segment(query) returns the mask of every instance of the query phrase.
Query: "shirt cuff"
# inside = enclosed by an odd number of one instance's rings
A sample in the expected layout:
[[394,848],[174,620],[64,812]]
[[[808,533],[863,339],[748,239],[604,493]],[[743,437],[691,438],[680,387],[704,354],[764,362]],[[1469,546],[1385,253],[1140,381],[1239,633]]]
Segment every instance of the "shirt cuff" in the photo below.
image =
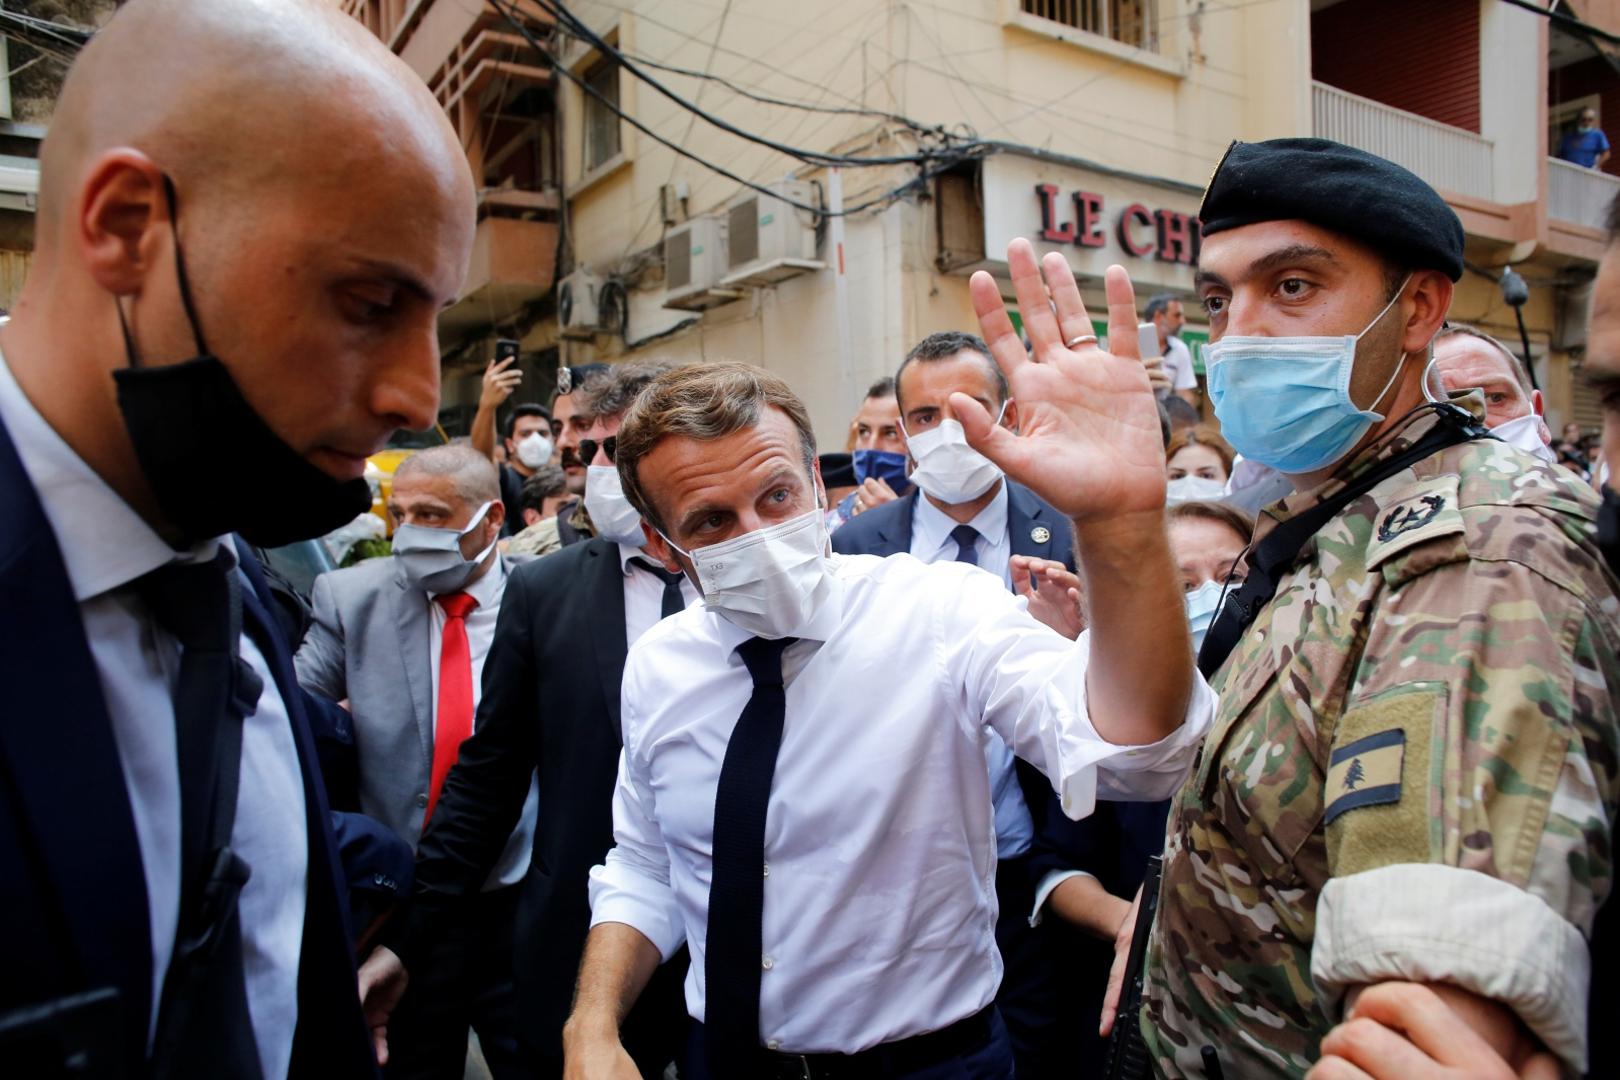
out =
[[1352,987],[1394,980],[1447,983],[1511,1008],[1542,1043],[1578,1076],[1587,1069],[1587,1014],[1590,954],[1583,934],[1536,895],[1479,872],[1435,864],[1397,864],[1329,880],[1318,901],[1311,973],[1330,1018],[1341,1016],[1343,995]]
[[[1087,769],[1071,776],[1060,793],[1064,813],[1076,821],[1090,814],[1098,797],[1116,801],[1156,801],[1171,797],[1179,788],[1216,713],[1218,698],[1201,674],[1195,670],[1187,709],[1181,726],[1151,745],[1120,745],[1108,743],[1092,729],[1093,736],[1107,751],[1096,760],[1097,769]],[[1088,714],[1085,718],[1087,728],[1091,727]]]
[[610,851],[604,864],[592,868],[589,875],[589,895],[591,907],[591,928],[603,923],[622,923],[638,931],[657,947],[664,962],[669,961],[685,941],[685,928],[673,891],[667,884],[637,872],[624,862],[614,858],[616,851]]
[[1040,925],[1044,914],[1043,908],[1051,895],[1061,883],[1071,878],[1082,876],[1095,877],[1086,871],[1070,869],[1049,871],[1043,878],[1036,890],[1030,916],[1028,922],[1032,928]]

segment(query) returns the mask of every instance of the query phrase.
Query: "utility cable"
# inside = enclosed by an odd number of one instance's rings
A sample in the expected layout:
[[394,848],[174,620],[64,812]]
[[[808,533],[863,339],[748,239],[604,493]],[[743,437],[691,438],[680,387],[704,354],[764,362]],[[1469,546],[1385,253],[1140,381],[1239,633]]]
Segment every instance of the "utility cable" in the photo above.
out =
[[[677,154],[739,185],[780,200],[786,204],[819,217],[848,216],[888,204],[968,160],[982,156],[988,145],[977,143],[921,158],[909,157],[902,160],[909,165],[936,160],[940,165],[923,169],[917,177],[872,198],[847,207],[837,215],[823,207],[799,201],[739,175],[686,149],[625,112],[615,103],[567,68],[539,42],[510,5],[510,0],[488,0],[513,28],[517,30],[534,50],[546,59],[554,71],[634,128]],[[870,165],[873,159],[850,159]]]
[[566,30],[590,44],[593,48],[614,60],[628,72],[676,104],[723,131],[813,166],[830,167],[864,167],[924,164],[939,157],[934,151],[916,154],[858,158],[794,147],[748,131],[705,110],[686,98],[670,89],[657,79],[641,69],[630,59],[555,0],[534,0],[538,5],[554,17]]

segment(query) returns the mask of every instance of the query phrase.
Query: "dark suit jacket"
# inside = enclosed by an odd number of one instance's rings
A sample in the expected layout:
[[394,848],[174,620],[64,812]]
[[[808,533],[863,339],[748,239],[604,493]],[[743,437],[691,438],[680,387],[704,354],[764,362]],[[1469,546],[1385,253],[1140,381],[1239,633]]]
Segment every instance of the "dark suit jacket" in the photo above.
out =
[[[1071,525],[1066,517],[1027,488],[1009,479],[1004,479],[1008,492],[1008,529],[1012,554],[1062,561],[1072,572],[1075,568]],[[910,551],[915,503],[922,493],[914,488],[908,495],[867,511],[845,523],[831,536],[834,551],[846,554],[872,554],[884,556]],[[992,572],[1001,573],[1004,567],[985,567]],[[1036,540],[1043,528],[1047,539]]]
[[[120,1028],[111,1042],[121,1048],[125,1076],[144,1076],[146,1032],[152,1008],[151,936],[143,865],[110,719],[58,543],[5,427],[0,427],[0,608],[7,628],[0,654],[0,842],[0,910],[6,917],[0,964],[0,1014],[85,991],[111,986],[120,994]],[[286,646],[272,613],[269,588],[245,544],[237,548],[252,588],[244,591],[244,626],[265,656],[290,717],[304,783],[309,846],[306,914],[300,962],[298,1016],[291,1067],[292,1076],[372,1076],[376,1070],[359,1005],[339,870],[313,744]]]
[[[514,970],[522,1037],[535,1057],[555,1067],[589,921],[588,874],[613,845],[612,802],[621,747],[620,686],[627,650],[622,572],[615,543],[591,537],[513,570],[508,579],[494,639],[483,670],[483,687],[473,735],[463,744],[418,849],[415,895],[410,913],[392,942],[409,968],[415,947],[440,931],[481,887],[518,820],[532,771],[538,770],[540,805],[532,858],[516,916]],[[624,1026],[625,1045],[644,1064],[659,1055],[670,1026],[685,1023],[680,986],[686,964],[674,960],[662,967]]]

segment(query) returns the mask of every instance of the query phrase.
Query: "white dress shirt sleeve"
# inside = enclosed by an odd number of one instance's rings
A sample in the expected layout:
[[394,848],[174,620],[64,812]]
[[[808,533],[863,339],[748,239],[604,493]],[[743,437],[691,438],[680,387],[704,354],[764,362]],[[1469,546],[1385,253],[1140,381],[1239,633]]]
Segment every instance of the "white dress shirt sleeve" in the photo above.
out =
[[613,807],[615,845],[607,854],[603,864],[590,870],[589,889],[592,927],[609,922],[626,924],[640,932],[658,948],[663,961],[668,961],[686,940],[685,926],[675,891],[671,887],[669,856],[657,817],[654,795],[629,737],[636,727],[631,708],[633,671],[627,663],[621,694],[621,713],[626,747],[621,753]]
[[1032,619],[995,576],[977,570],[961,573],[959,586],[941,596],[934,622],[945,672],[958,679],[971,715],[976,706],[986,723],[1021,757],[1040,768],[1049,777],[1067,815],[1077,820],[1091,813],[1098,796],[1116,800],[1151,801],[1169,797],[1179,785],[1215,712],[1216,696],[1196,671],[1186,717],[1179,729],[1151,745],[1131,746],[1109,743],[1093,728],[1086,706],[1086,672],[1089,665],[1089,630],[1072,642]]

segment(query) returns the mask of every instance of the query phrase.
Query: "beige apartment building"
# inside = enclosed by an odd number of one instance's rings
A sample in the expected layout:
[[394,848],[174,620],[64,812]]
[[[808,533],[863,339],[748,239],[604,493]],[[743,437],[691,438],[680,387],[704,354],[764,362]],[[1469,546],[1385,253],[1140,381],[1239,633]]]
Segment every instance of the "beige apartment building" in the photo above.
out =
[[1531,285],[1522,313],[1553,423],[1597,418],[1577,379],[1590,278],[1604,246],[1600,219],[1620,177],[1552,159],[1564,128],[1582,107],[1595,107],[1620,139],[1620,82],[1610,30],[1620,30],[1620,2],[1565,1],[1556,21],[1504,0],[720,0],[339,0],[426,78],[449,110],[482,182],[478,254],[467,294],[445,318],[447,413],[468,413],[496,336],[520,338],[532,398],[543,399],[555,365],[648,356],[755,361],[783,375],[806,397],[825,446],[839,447],[865,386],[894,369],[910,344],[935,329],[974,329],[966,279],[977,268],[1004,278],[1006,242],[1022,235],[1069,258],[1099,312],[1102,269],[1117,261],[1130,271],[1140,301],[1164,291],[1186,300],[1191,343],[1204,337],[1191,287],[1201,189],[1230,140],[1316,134],[1356,144],[1410,166],[1444,193],[1467,228],[1469,270],[1458,290],[1453,318],[1487,327],[1518,349],[1519,329],[1496,281],[1511,264]]

